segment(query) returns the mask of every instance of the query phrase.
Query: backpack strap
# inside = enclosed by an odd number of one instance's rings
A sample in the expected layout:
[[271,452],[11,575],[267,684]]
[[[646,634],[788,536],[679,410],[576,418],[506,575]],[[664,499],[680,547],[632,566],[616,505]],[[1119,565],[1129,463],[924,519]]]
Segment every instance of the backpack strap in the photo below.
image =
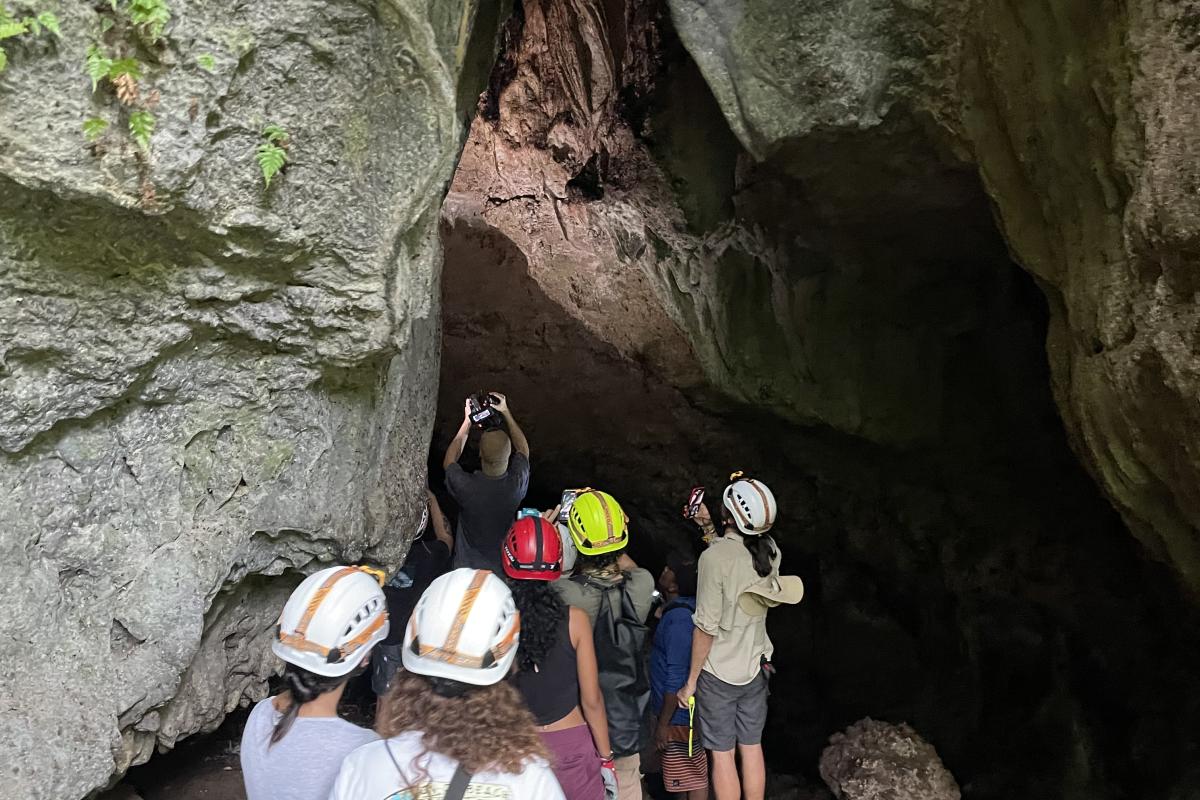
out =
[[449,785],[447,792],[444,797],[444,800],[463,800],[464,796],[473,776],[464,769],[461,765],[458,765]]

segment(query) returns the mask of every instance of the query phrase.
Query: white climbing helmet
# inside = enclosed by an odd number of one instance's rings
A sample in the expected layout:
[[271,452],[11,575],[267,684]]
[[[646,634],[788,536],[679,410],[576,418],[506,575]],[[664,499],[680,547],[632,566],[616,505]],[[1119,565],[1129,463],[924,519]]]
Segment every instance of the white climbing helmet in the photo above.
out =
[[755,479],[743,477],[741,472],[735,472],[730,477],[732,483],[724,490],[723,499],[725,508],[729,510],[738,529],[745,535],[759,535],[769,531],[776,519],[777,507],[774,495],[764,483]]
[[510,591],[504,582],[489,571],[460,568],[439,577],[430,584],[417,603],[405,633],[402,654],[403,667],[410,672],[481,686],[494,685],[507,676],[516,654],[519,636],[519,615]]
[[562,571],[563,575],[569,575],[573,570],[578,556],[578,552],[568,527],[562,523],[556,523],[556,528],[562,543]]
[[338,677],[348,674],[358,667],[372,646],[385,638],[390,632],[385,600],[380,584],[381,572],[358,566],[335,566],[320,571],[306,578],[291,594],[280,616],[271,650],[286,662],[322,676]]

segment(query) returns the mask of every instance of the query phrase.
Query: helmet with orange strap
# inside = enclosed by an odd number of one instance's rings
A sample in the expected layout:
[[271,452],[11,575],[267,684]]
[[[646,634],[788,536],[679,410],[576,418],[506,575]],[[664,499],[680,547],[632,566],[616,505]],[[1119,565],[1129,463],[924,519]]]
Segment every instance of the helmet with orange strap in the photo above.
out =
[[628,542],[628,519],[618,502],[609,493],[588,489],[581,492],[575,499],[568,512],[567,525],[577,549],[582,554],[592,556],[615,552],[624,548]]
[[388,636],[389,628],[385,597],[379,584],[384,574],[371,568],[356,566],[334,566],[308,576],[291,594],[280,616],[271,650],[286,662],[322,676],[337,677],[347,675],[359,666],[371,647]]
[[510,591],[502,580],[489,571],[460,568],[441,576],[433,581],[417,603],[405,633],[402,654],[403,667],[411,673],[479,686],[494,685],[507,675],[516,656],[519,637],[519,615]]

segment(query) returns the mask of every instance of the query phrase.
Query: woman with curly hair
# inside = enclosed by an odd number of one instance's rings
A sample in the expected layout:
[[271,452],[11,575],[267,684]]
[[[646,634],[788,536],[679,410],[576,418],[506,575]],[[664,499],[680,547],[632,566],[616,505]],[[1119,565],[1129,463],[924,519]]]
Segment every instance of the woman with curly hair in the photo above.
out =
[[564,800],[532,718],[515,689],[503,680],[510,670],[517,652],[520,623],[511,593],[502,580],[487,571],[462,568],[437,578],[421,597],[408,624],[402,651],[402,664],[380,706],[375,729],[383,739],[358,748],[344,760],[329,800],[430,800],[444,797],[459,800]]
[[522,623],[522,634],[517,656],[518,672],[512,677],[539,726],[543,740],[550,751],[554,772],[568,800],[605,800],[607,786],[616,794],[616,778],[590,623],[584,610],[569,608],[549,583],[561,576],[562,542],[552,523],[533,515],[518,520],[509,530],[502,551],[502,561]]

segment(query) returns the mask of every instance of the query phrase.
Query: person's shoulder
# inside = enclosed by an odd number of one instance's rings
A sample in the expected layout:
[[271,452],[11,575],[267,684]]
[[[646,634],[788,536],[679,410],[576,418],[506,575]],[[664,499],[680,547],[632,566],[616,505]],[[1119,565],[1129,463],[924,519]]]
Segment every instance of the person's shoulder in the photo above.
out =
[[363,727],[343,719],[339,719],[340,724],[338,728],[340,734],[347,739],[356,743],[356,747],[369,743],[379,741],[380,737],[372,729]]
[[638,567],[627,572],[627,578],[631,591],[649,596],[654,591],[655,581],[654,577],[648,570]]
[[387,754],[384,749],[384,741],[376,736],[368,741],[365,741],[346,755],[343,761],[343,769],[359,769],[366,768],[377,760],[387,759]]
[[559,594],[568,605],[573,605],[572,599],[582,599],[585,595],[586,584],[581,583],[571,579],[569,576],[563,576],[550,584]]

